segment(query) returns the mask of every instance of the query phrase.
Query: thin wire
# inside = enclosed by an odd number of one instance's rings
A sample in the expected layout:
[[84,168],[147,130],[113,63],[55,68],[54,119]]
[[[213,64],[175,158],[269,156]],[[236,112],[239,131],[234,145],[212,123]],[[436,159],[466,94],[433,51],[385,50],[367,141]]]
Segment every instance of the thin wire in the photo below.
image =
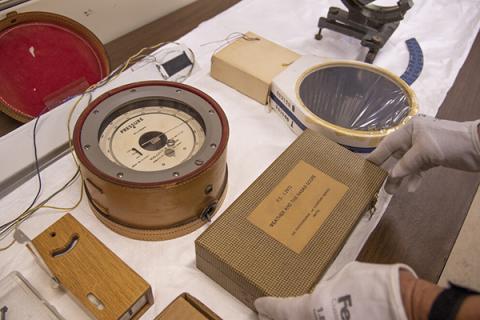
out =
[[[61,207],[57,206],[43,205],[42,208],[46,208],[55,210],[66,211],[70,211],[76,209],[80,204],[83,199],[84,189],[84,185],[85,184],[81,183],[80,197],[74,205],[70,207]],[[80,173],[81,176],[81,172],[78,168],[78,172]]]
[[205,43],[204,43],[199,46],[206,46],[212,44],[221,43],[214,51],[216,54],[219,50],[228,45],[234,41],[241,38],[247,41],[257,41],[261,39],[257,37],[251,37],[244,33],[238,32],[232,32],[223,39],[219,40],[212,41]]
[[9,234],[12,229],[20,224],[27,219],[35,212],[57,195],[72,184],[76,179],[79,175],[79,170],[77,169],[76,173],[60,188],[48,197],[39,203],[38,205],[31,208],[27,209],[18,217],[17,218],[13,224],[12,224],[6,229],[1,232],[1,237],[2,241],[5,237],[5,236]]
[[0,252],[8,250],[12,245],[13,247],[13,243],[14,244],[16,240],[14,239],[12,239],[12,240],[7,246],[3,247],[0,248]]
[[246,34],[239,32],[232,32],[223,39],[217,40],[212,41],[201,44],[200,46],[206,46],[212,44],[222,43],[226,41],[238,39],[237,38],[245,37],[246,35]]
[[[47,110],[48,110],[48,107],[45,107],[40,113],[36,119],[34,124],[33,133],[33,143],[34,151],[35,163],[36,175],[38,179],[38,189],[36,195],[31,203],[24,212],[30,210],[38,199],[41,193],[42,185],[41,175],[39,167],[38,156],[36,138],[36,131],[39,120],[42,114]],[[14,219],[0,226],[0,230],[1,230],[15,221],[17,219]],[[0,236],[1,238],[1,234],[0,232]]]

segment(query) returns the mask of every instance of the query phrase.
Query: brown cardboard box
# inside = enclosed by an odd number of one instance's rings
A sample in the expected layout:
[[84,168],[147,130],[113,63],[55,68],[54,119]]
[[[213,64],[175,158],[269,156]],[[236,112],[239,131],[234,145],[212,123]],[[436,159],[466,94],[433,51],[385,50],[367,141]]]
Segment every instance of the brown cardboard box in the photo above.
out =
[[201,302],[194,297],[187,293],[183,293],[169,304],[154,320],[222,320],[218,316]]
[[244,94],[263,104],[267,104],[270,86],[272,79],[297,59],[301,56],[300,55],[286,48],[282,47],[249,31],[244,37],[238,39],[212,56],[211,72],[211,76]]
[[386,176],[386,172],[358,155],[308,129],[277,159],[195,242],[197,267],[253,310],[254,299],[264,296],[277,296],[281,297],[302,295],[312,290],[335,258],[362,215],[375,203],[376,196]]

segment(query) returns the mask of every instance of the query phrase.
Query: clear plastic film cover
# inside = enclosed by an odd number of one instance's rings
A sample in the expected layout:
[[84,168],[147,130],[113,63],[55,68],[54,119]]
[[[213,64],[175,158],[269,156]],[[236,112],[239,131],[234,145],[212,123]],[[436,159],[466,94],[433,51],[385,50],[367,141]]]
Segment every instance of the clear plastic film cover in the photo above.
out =
[[13,271],[4,278],[0,280],[0,320],[66,320],[60,315],[59,315],[55,308],[50,305],[31,285],[19,272]]
[[317,69],[309,73],[301,82],[299,88],[299,96],[304,105],[317,116],[330,123],[344,128],[365,131],[376,131],[390,128],[400,124],[409,113],[410,109],[408,92],[397,83],[385,75],[357,66],[334,66]]

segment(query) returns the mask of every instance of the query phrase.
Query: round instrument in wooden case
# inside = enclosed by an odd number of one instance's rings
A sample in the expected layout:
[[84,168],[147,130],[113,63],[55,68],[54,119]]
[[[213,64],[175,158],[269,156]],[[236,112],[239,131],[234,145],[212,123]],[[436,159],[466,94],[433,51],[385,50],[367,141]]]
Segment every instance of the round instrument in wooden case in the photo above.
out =
[[228,122],[222,109],[213,99],[198,89],[183,84],[161,81],[146,81],[127,85],[111,90],[93,101],[81,115],[75,126],[73,138],[74,148],[79,160],[89,202],[96,216],[111,229],[128,237],[146,240],[162,240],[174,238],[191,232],[210,220],[221,200],[225,190],[227,181],[226,148],[229,132]]
[[26,122],[46,111],[55,107],[71,97],[83,92],[91,85],[97,82],[109,74],[110,67],[108,57],[102,44],[98,38],[84,26],[73,20],[57,14],[42,12],[34,12],[22,13],[10,12],[0,23],[0,110],[19,121]]

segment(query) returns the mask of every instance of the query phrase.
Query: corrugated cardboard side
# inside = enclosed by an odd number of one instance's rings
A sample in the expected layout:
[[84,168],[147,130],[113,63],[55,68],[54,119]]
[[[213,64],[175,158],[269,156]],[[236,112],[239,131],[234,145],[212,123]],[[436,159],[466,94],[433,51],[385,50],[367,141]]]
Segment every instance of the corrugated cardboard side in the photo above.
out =
[[[343,246],[348,236],[371,203],[386,177],[385,171],[318,134],[307,130],[204,232],[196,241],[197,266],[248,306],[252,308],[254,299],[264,295],[283,296],[301,295],[312,290]],[[248,215],[268,196],[270,192],[300,161],[305,161],[349,187],[348,191],[299,255],[265,233],[247,220]]]
[[270,85],[274,77],[284,70],[286,67],[300,57],[298,54],[286,48],[282,47],[249,31],[244,37],[238,39],[212,56],[211,72],[211,76],[244,94],[263,104],[267,104]]
[[183,293],[169,304],[154,320],[221,320],[221,318],[212,311],[204,304],[194,297],[187,293]]

